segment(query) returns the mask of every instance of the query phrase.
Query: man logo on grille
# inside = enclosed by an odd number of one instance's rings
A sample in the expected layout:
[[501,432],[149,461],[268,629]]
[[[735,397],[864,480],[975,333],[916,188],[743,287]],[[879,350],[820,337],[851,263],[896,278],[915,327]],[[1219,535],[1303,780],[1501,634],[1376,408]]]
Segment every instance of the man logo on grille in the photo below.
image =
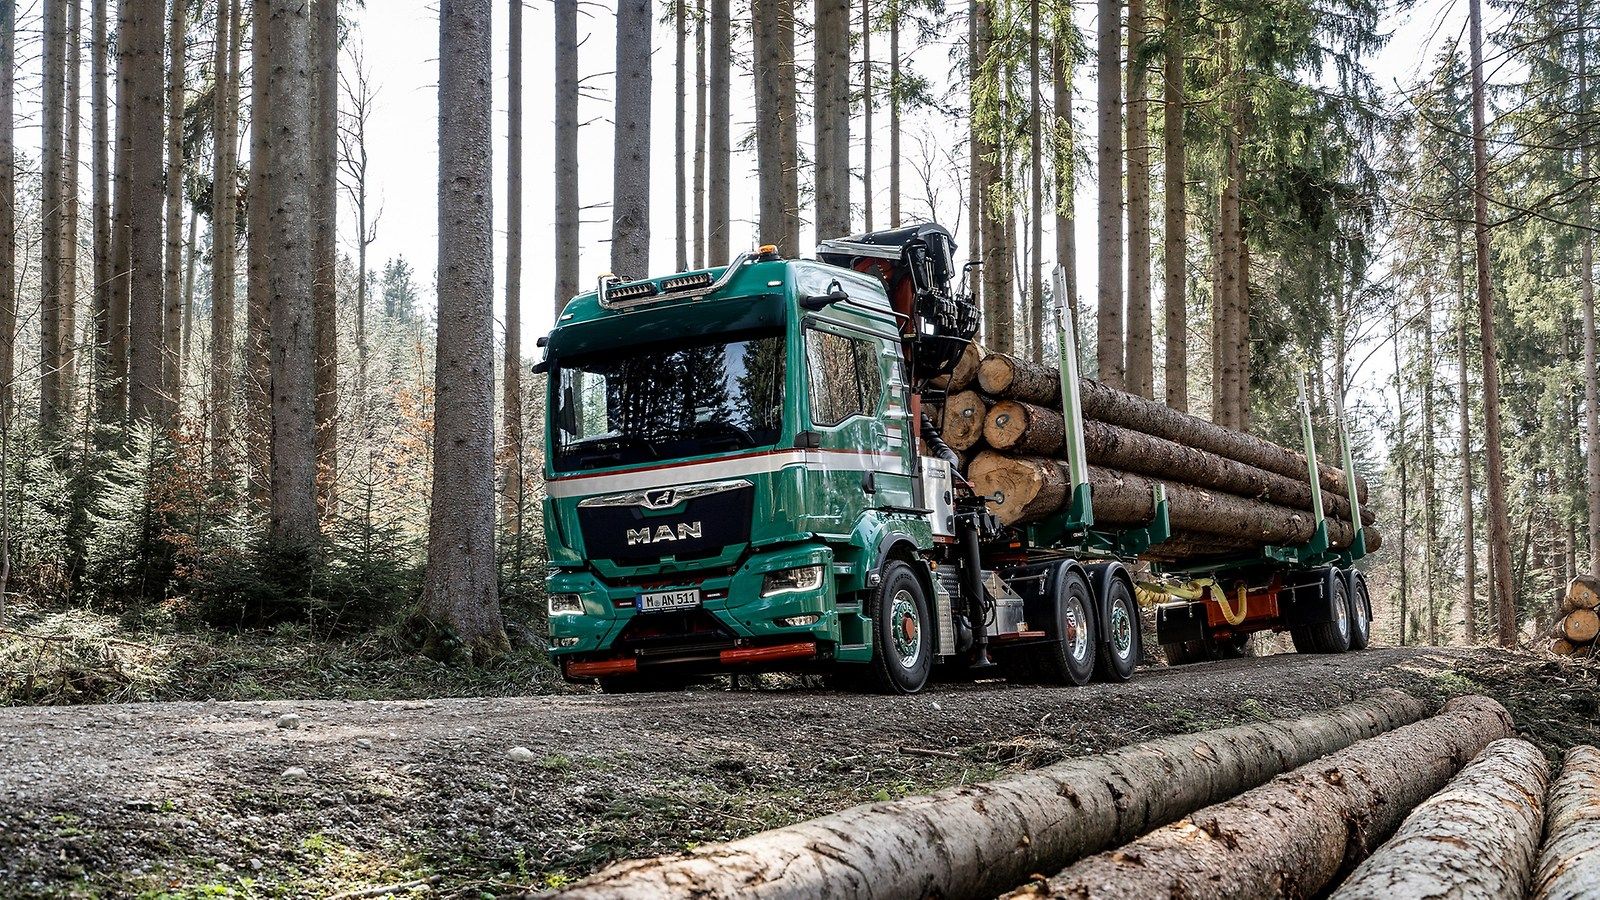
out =
[[671,488],[645,491],[645,505],[652,509],[663,509],[673,506],[676,500],[676,490]]

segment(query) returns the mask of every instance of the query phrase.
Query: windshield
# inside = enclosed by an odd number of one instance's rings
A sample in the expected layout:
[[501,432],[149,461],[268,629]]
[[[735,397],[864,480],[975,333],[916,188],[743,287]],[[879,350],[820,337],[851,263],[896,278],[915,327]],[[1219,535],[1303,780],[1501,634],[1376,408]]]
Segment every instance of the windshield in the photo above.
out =
[[781,332],[731,338],[726,336],[684,344],[627,349],[558,363],[558,389],[553,462],[556,471],[570,471],[685,457],[773,445],[781,435],[784,367],[784,337]]

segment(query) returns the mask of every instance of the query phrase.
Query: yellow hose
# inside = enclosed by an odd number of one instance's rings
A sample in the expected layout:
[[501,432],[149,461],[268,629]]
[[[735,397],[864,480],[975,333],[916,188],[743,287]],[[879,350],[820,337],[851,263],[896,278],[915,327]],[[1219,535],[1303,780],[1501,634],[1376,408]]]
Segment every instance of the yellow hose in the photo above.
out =
[[1208,592],[1211,600],[1217,604],[1226,622],[1233,627],[1243,623],[1248,616],[1248,594],[1246,584],[1240,583],[1236,604],[1230,604],[1225,590],[1214,579],[1206,578],[1179,585],[1145,582],[1136,585],[1136,597],[1142,606],[1160,604],[1171,598],[1193,602],[1207,598]]
[[1248,596],[1246,584],[1240,583],[1238,591],[1237,607],[1230,606],[1227,600],[1226,593],[1220,585],[1212,584],[1212,595],[1227,623],[1232,626],[1238,626],[1246,619],[1248,612]]

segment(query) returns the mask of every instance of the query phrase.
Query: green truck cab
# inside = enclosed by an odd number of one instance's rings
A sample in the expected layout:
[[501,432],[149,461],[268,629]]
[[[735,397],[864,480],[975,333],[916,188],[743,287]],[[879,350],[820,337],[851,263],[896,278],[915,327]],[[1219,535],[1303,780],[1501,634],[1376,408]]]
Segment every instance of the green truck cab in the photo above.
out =
[[[823,242],[816,260],[782,258],[769,246],[722,267],[630,281],[609,277],[568,303],[544,344],[547,382],[544,521],[549,555],[550,654],[570,681],[597,681],[608,692],[672,688],[704,673],[771,670],[822,673],[890,693],[916,693],[941,668],[997,672],[1015,681],[1069,684],[1130,678],[1143,653],[1138,586],[1126,562],[1170,535],[1162,496],[1155,520],[1140,529],[1096,529],[1081,437],[1075,339],[1060,305],[1055,313],[1073,502],[1054,520],[1020,530],[1002,528],[921,409],[978,331],[976,307],[955,281],[952,237],[938,225],[927,224]],[[1324,556],[1279,554],[1214,567],[1172,589],[1157,640],[1220,645],[1248,627],[1318,627],[1350,642],[1351,620],[1371,621],[1364,591]],[[1212,585],[1273,592],[1272,617],[1217,626],[1226,595]]]

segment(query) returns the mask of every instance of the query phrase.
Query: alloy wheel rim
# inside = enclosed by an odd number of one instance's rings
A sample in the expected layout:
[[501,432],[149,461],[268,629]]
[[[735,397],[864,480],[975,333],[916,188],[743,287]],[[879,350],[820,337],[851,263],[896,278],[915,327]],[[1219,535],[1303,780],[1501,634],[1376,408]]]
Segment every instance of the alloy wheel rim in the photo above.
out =
[[921,657],[922,634],[919,610],[910,591],[903,588],[896,591],[892,597],[889,623],[893,642],[900,666],[909,670],[916,666]]

